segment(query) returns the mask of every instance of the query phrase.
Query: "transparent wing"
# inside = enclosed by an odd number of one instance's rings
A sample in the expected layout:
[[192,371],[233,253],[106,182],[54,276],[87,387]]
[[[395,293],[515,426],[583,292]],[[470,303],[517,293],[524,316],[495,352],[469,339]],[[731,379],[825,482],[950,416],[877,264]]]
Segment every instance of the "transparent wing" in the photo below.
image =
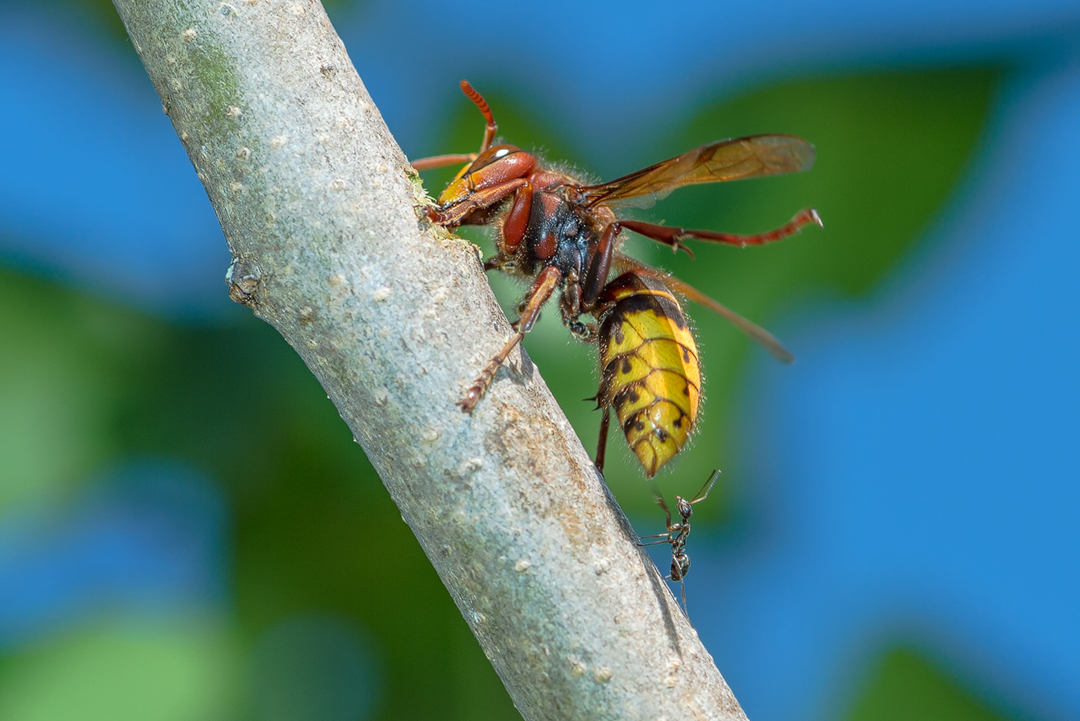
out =
[[672,190],[690,184],[718,182],[804,171],[812,167],[815,159],[815,150],[813,145],[795,136],[780,134],[766,134],[716,142],[696,148],[683,154],[606,183],[580,187],[587,205],[591,207],[643,196],[661,197]]

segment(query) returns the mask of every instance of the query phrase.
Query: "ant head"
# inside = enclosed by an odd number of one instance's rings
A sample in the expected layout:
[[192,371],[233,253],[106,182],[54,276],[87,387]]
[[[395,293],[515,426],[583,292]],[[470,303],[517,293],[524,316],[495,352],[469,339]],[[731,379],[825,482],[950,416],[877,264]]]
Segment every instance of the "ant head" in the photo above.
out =
[[693,511],[691,502],[688,501],[680,496],[676,496],[677,506],[679,514],[684,520],[688,520],[692,515]]

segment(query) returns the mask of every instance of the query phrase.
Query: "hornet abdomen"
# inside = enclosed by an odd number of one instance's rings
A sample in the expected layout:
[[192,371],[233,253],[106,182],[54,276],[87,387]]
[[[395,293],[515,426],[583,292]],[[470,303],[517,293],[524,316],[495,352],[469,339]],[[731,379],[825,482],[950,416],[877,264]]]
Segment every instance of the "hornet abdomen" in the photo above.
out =
[[628,442],[650,478],[684,446],[694,426],[700,398],[701,376],[698,354],[692,333],[676,298],[660,279],[630,270],[616,278],[604,288],[600,301],[607,307],[600,317],[599,340],[602,375],[598,400],[602,408],[614,410]]

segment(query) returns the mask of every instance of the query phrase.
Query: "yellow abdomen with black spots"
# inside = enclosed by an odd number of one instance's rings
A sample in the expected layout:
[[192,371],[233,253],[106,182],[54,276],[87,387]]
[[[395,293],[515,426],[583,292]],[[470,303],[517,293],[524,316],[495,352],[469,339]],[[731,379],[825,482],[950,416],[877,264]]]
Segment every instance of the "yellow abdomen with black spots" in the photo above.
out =
[[694,426],[700,398],[701,374],[696,345],[688,324],[676,298],[660,279],[629,271],[618,277],[605,287],[601,300],[609,306],[600,316],[599,340],[602,375],[598,399],[602,408],[614,410],[627,441],[650,478],[685,445]]

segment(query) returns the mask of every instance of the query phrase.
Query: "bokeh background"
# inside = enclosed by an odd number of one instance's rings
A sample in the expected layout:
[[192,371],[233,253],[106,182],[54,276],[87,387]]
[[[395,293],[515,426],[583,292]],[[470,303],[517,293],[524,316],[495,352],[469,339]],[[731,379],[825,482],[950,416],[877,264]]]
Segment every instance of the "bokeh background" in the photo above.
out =
[[[691,306],[705,364],[707,401],[696,442],[658,479],[664,494],[692,495],[715,466],[723,480],[696,510],[687,593],[691,617],[751,719],[757,721],[1080,720],[1080,489],[1076,447],[1080,401],[1077,282],[1080,266],[1080,5],[1074,0],[942,0],[716,3],[440,3],[417,0],[327,0],[328,9],[387,124],[410,157],[474,150],[482,131],[479,115],[456,89],[463,76],[487,95],[506,139],[604,180],[720,137],[763,132],[798,133],[818,146],[818,166],[805,175],[681,190],[639,217],[688,226],[749,233],[778,226],[802,206],[817,206],[827,226],[763,249],[696,246],[697,261],[633,241],[636,256],[667,268],[780,336],[799,358],[782,368],[718,318]],[[509,699],[371,468],[317,384],[278,335],[227,300],[223,279],[229,257],[211,208],[109,3],[102,0],[1,0],[0,5],[0,719],[233,720],[517,719]],[[588,402],[597,380],[593,350],[573,343],[550,312],[525,344],[590,450],[599,421]],[[663,519],[622,441],[613,435],[608,481],[642,535],[661,531]],[[520,289],[494,281],[508,308]],[[447,176],[433,171],[427,186],[437,192]]]

